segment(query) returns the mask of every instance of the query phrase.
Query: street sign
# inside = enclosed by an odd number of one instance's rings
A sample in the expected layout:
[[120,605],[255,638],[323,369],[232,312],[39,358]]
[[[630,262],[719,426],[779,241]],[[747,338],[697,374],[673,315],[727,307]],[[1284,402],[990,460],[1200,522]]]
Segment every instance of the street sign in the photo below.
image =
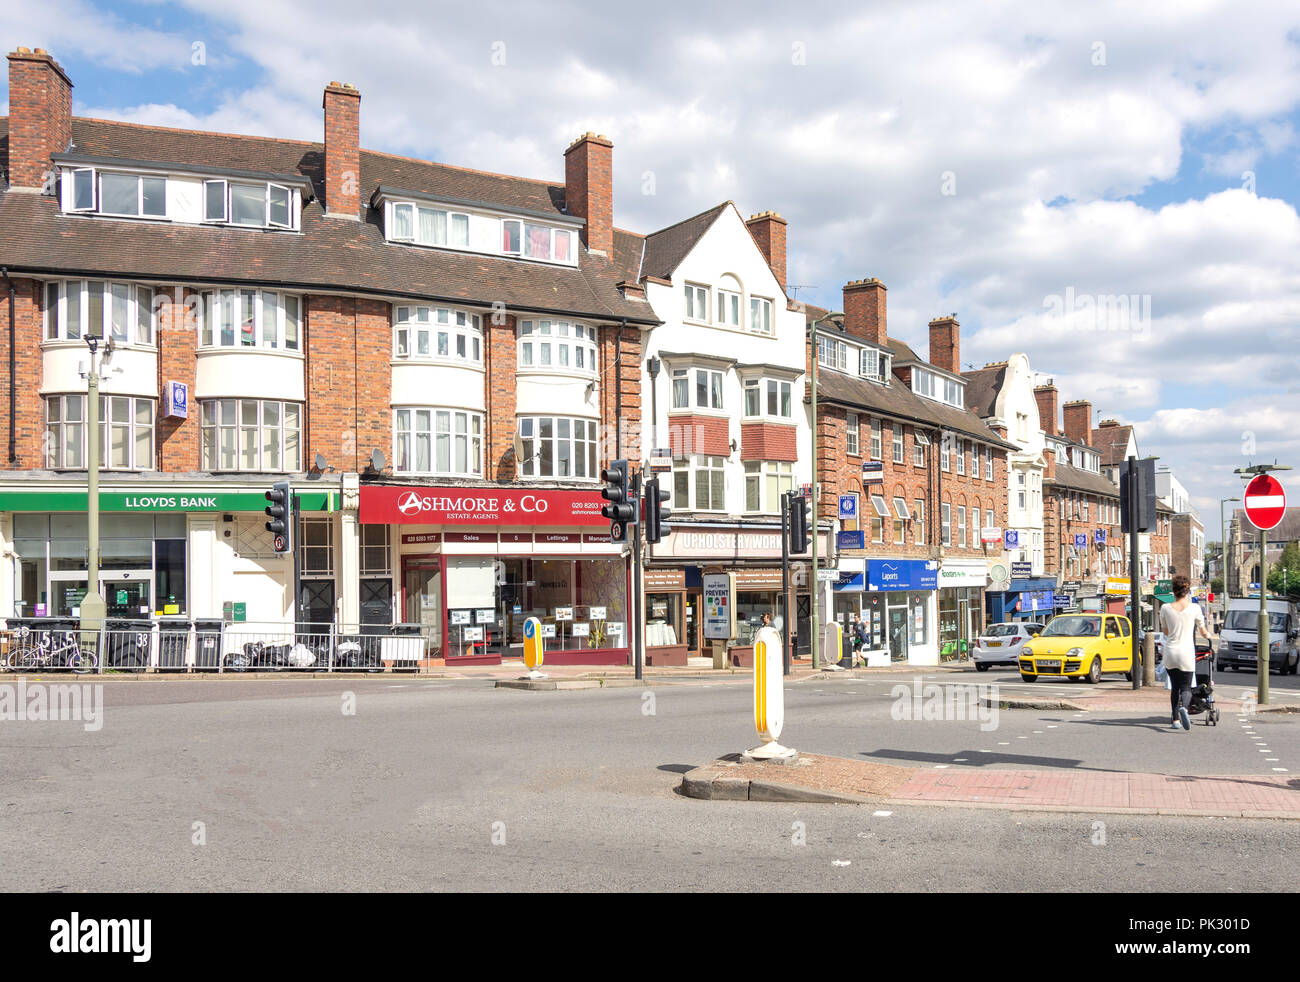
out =
[[1256,528],[1262,531],[1268,531],[1276,527],[1281,521],[1285,513],[1286,505],[1285,492],[1280,482],[1269,474],[1259,474],[1252,479],[1247,486],[1243,495],[1243,502],[1247,517]]
[[1009,550],[1018,548],[1019,544],[1019,532],[1016,530],[1006,530],[1003,537],[1004,545],[1004,549]]
[[841,572],[836,568],[825,569],[820,567],[817,571],[817,581],[824,582],[838,581]]
[[1011,562],[1011,573],[1013,578],[1026,578],[1032,576],[1032,562]]

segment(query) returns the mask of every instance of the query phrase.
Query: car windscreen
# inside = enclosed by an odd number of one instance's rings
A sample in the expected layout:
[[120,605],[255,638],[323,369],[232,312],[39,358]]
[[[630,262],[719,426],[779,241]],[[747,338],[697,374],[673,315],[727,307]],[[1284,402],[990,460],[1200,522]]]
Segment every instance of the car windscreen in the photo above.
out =
[[[1258,622],[1258,610],[1233,609],[1228,612],[1227,619],[1224,625],[1224,630],[1237,631],[1256,634]],[[1286,614],[1282,612],[1269,612],[1269,634],[1281,636],[1285,632],[1286,622]]]
[[984,636],[995,637],[1013,636],[1020,633],[1020,625],[1012,624],[996,624],[989,627]]
[[1094,616],[1065,616],[1055,618],[1049,623],[1042,633],[1042,637],[1095,637],[1099,635],[1100,629],[1100,617]]

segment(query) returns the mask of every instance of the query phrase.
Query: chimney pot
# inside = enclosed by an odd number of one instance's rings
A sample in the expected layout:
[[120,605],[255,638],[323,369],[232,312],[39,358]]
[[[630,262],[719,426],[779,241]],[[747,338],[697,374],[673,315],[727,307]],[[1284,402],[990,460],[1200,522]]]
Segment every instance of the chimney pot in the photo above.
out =
[[878,278],[873,277],[849,282],[843,289],[844,328],[847,333],[880,345],[886,345],[888,340],[886,288]]
[[929,324],[929,359],[930,363],[946,371],[960,375],[960,326],[954,314],[933,319]]

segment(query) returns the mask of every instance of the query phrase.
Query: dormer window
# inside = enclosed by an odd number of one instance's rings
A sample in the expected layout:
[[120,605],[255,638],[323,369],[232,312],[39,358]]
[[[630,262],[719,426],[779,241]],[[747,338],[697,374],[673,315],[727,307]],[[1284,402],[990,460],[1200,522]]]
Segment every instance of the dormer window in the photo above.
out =
[[412,241],[422,245],[469,248],[469,218],[468,214],[415,205],[411,203],[395,203],[392,208],[393,223],[390,238],[402,241]]
[[449,199],[444,202],[430,197],[426,203],[418,192],[380,188],[376,198],[377,208],[382,202],[386,238],[390,241],[430,247],[464,250],[487,254],[575,265],[577,257],[575,230],[528,220],[478,212],[466,201],[464,209],[453,206],[461,203]]
[[270,183],[246,183],[220,179],[205,181],[203,186],[204,208],[204,221],[210,223],[225,223],[249,227],[293,228],[294,222],[293,192],[286,186]]
[[863,348],[861,352],[860,373],[863,377],[883,382],[887,381],[889,377],[889,356],[880,350],[872,348]]
[[131,174],[105,172],[100,174],[99,210],[101,214],[120,216],[166,218],[166,179],[161,177],[147,177]]
[[818,359],[820,364],[826,367],[846,371],[848,363],[848,347],[845,342],[824,336],[819,336],[817,344],[818,348]]
[[913,392],[918,395],[939,401],[959,409],[964,407],[963,384],[958,381],[918,367],[913,370],[912,375]]

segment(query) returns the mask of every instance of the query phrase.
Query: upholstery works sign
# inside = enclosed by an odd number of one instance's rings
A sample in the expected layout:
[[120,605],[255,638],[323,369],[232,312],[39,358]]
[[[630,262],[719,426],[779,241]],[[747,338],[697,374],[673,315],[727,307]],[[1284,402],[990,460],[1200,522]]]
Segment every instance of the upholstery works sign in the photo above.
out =
[[599,513],[603,502],[598,491],[556,490],[552,489],[397,487],[384,486],[361,488],[359,519],[364,524],[438,525],[568,526],[600,526],[608,523]]

